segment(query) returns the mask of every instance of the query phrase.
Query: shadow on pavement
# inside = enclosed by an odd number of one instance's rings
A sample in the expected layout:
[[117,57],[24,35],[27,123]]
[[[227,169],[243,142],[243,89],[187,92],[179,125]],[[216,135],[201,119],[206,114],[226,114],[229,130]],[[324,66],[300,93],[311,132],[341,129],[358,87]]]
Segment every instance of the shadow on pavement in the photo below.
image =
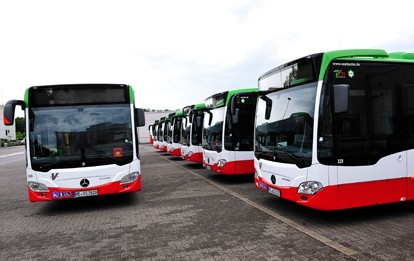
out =
[[106,210],[120,208],[127,208],[135,205],[139,203],[139,196],[140,192],[134,193],[116,194],[106,195],[95,197],[79,198],[75,199],[61,200],[44,203],[45,205],[38,214],[48,216],[73,213],[80,213],[93,211]]
[[[279,198],[270,197],[261,201],[265,206],[279,213],[284,213],[283,216],[294,217],[295,216],[301,220],[300,224],[305,226],[309,223],[321,222],[327,225],[343,225],[353,223],[362,223],[374,220],[384,220],[403,217],[412,215],[414,208],[414,202],[405,202],[373,206],[342,210],[328,211],[322,211],[308,208],[287,200]],[[301,212],[300,216],[297,215]]]
[[222,175],[212,172],[210,177],[211,177],[212,180],[219,183],[227,185],[237,184],[250,183],[254,183],[254,174],[236,175]]

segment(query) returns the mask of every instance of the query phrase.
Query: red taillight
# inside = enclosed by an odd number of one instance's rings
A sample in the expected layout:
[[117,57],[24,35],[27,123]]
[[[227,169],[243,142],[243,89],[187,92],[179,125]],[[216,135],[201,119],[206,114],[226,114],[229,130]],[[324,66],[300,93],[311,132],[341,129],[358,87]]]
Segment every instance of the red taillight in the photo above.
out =
[[3,117],[3,118],[4,125],[8,126],[6,125],[11,125],[10,121],[5,117]]

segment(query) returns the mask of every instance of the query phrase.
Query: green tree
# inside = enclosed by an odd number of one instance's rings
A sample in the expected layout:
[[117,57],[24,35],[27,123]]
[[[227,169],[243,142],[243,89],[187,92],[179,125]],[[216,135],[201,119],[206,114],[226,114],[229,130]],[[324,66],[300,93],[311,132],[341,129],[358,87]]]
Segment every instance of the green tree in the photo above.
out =
[[23,140],[25,137],[25,133],[20,132],[16,132],[16,140]]
[[25,133],[25,118],[23,117],[16,117],[15,121],[16,133],[20,132],[21,133]]

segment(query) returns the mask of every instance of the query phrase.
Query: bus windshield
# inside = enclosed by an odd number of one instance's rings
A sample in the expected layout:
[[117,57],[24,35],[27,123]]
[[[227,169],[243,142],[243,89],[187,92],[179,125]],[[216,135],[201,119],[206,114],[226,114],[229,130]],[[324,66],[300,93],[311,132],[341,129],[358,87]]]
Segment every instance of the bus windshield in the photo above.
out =
[[[222,135],[224,115],[225,111],[225,106],[220,108],[213,109],[209,112],[213,113],[211,115],[207,113],[204,118],[203,139],[203,143],[202,141],[203,148],[210,150],[221,151],[222,149]],[[209,121],[212,116],[211,124],[209,126]]]
[[[296,164],[299,168],[310,166],[312,157],[313,118],[317,83],[311,83],[304,85],[281,90],[266,95],[266,98],[262,96],[258,100],[256,124],[256,135],[255,133],[256,144],[255,155],[257,159],[263,158],[272,161]],[[272,102],[270,119],[266,120],[265,117],[266,106],[270,106],[265,101],[268,97]]]
[[73,106],[39,107],[29,109],[30,133],[29,131],[30,138],[31,162],[33,170],[46,172],[51,169],[62,168],[84,167],[111,164],[123,165],[131,162],[133,154],[131,111],[129,104],[122,104],[118,105],[95,105]]

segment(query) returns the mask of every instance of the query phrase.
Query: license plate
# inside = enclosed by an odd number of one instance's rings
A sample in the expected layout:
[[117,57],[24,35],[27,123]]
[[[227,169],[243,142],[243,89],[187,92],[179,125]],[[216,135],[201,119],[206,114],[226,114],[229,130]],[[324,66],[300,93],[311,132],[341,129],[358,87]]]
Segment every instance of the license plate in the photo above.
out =
[[76,191],[74,194],[74,198],[82,197],[97,196],[98,194],[98,190],[89,190],[85,191]]
[[267,185],[261,182],[259,182],[259,184],[260,188],[266,191],[268,190],[268,189]]
[[276,197],[280,197],[280,190],[269,187],[268,188],[268,192],[272,194],[278,196]]

